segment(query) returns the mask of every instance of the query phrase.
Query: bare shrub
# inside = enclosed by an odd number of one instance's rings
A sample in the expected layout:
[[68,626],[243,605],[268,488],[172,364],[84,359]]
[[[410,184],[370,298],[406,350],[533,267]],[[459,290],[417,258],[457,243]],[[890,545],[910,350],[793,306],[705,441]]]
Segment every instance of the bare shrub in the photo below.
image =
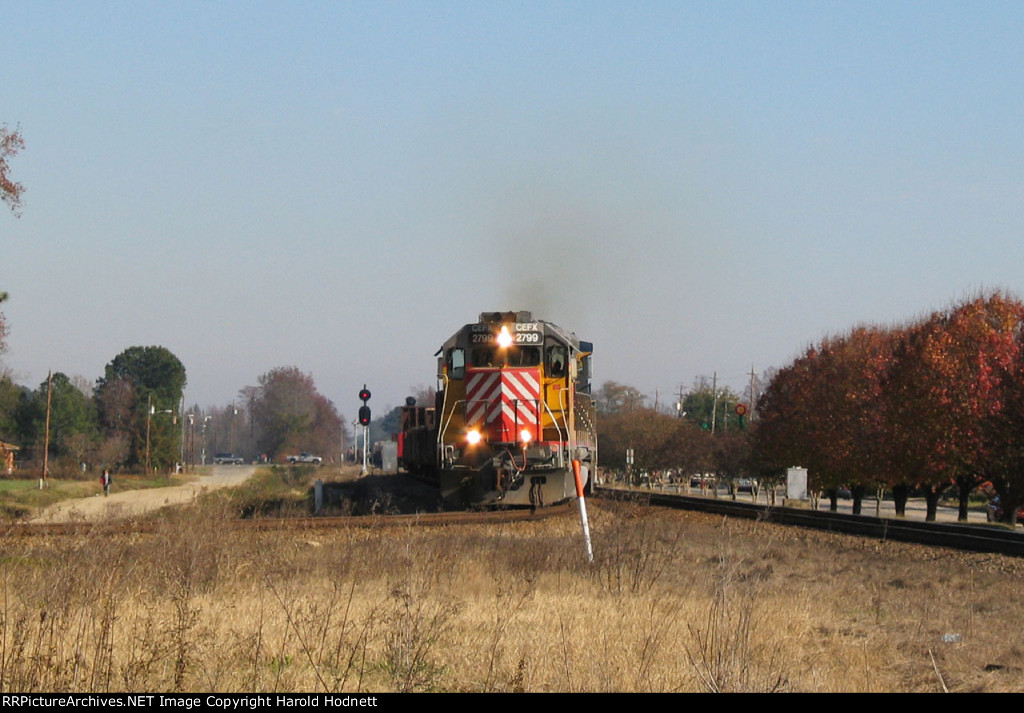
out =
[[440,650],[444,645],[444,639],[461,607],[457,602],[433,598],[421,580],[407,582],[391,589],[391,606],[384,615],[384,643],[383,662],[385,670],[399,692],[436,691],[447,670],[440,657]]
[[776,692],[784,690],[788,684],[780,648],[760,624],[757,609],[762,593],[756,574],[755,560],[741,557],[730,541],[731,533],[724,520],[720,535],[721,547],[711,600],[704,619],[688,622],[692,642],[686,644],[687,657],[703,689],[709,692]]
[[686,648],[688,659],[704,689],[709,692],[777,692],[785,689],[788,679],[783,669],[781,651],[774,647],[758,644],[761,633],[756,624],[753,599],[729,603],[723,596],[715,596],[710,604],[706,620],[702,623],[688,625],[694,643]]
[[225,539],[233,535],[222,526],[228,513],[219,503],[214,502],[205,506],[169,514],[162,521],[156,538],[148,542],[142,558],[151,559],[157,566],[156,573],[163,588],[175,601],[188,600],[197,594],[212,590],[217,583],[221,567],[221,561],[227,548]]
[[63,551],[24,551],[19,558],[5,561],[3,573],[4,596],[0,627],[0,687],[7,691],[85,690],[110,691],[115,677],[115,640],[118,605],[125,595],[127,577],[131,577],[133,566],[116,551],[109,557],[100,550],[100,537],[90,536],[78,545]]
[[320,690],[327,692],[341,692],[353,676],[357,676],[357,691],[361,686],[368,647],[378,613],[374,608],[361,622],[353,616],[352,606],[356,592],[356,582],[353,578],[345,589],[338,581],[333,582],[331,592],[326,601],[318,600],[289,603],[272,584],[267,583],[286,618],[288,626],[298,643],[301,654],[313,672]]
[[681,529],[669,527],[663,520],[650,516],[651,512],[634,506],[626,510],[626,520],[606,537],[601,538],[596,549],[594,570],[607,590],[616,594],[646,594],[652,590],[666,571],[676,560],[682,537]]
[[[488,635],[487,656],[487,669],[482,688],[486,692],[496,690],[496,676],[504,653],[503,646],[509,631],[514,625],[518,617],[533,600],[536,589],[536,576],[519,577],[510,575],[506,572],[497,571],[493,574],[495,591],[493,602],[493,618]],[[516,670],[508,676],[508,687],[512,690],[521,692],[526,665],[525,659],[520,657],[516,665]]]

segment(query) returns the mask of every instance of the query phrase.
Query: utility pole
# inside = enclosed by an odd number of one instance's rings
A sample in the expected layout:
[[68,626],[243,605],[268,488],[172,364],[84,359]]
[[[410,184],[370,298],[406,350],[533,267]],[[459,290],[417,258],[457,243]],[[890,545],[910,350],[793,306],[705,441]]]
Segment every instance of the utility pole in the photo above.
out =
[[181,427],[180,450],[180,469],[182,473],[186,472],[186,438],[185,411],[184,406],[185,402],[184,392],[182,394],[178,413],[181,415]]
[[146,438],[145,461],[145,474],[148,478],[150,471],[150,430],[151,418],[153,411],[151,394],[147,396],[146,423]]
[[750,399],[749,418],[748,420],[752,422],[754,420],[754,416],[756,404],[755,381],[755,374],[753,365],[752,364],[750,374]]
[[712,408],[711,433],[714,434],[716,427],[717,403],[718,398],[717,387],[717,372],[713,372],[713,384],[712,393],[713,399]]
[[183,457],[184,465],[186,472],[193,472],[195,463],[194,453],[195,419],[196,414],[193,412],[187,413],[188,421],[188,427],[187,440],[188,444]]
[[51,407],[52,385],[52,371],[48,372],[47,391],[47,402],[45,424],[44,449],[42,478],[40,482],[40,489],[48,485],[48,456],[50,427]]

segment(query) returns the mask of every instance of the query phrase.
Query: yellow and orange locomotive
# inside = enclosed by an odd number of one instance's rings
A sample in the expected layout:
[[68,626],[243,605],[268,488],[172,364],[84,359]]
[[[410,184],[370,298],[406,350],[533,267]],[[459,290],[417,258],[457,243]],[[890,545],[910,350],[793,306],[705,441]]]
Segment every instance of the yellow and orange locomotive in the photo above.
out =
[[438,389],[434,407],[405,406],[398,454],[407,471],[438,482],[446,508],[499,504],[542,507],[576,496],[572,460],[580,460],[582,480],[586,483],[597,468],[597,440],[590,380],[593,346],[552,323],[535,320],[529,311],[481,313],[478,323],[466,325],[445,342],[438,352]]

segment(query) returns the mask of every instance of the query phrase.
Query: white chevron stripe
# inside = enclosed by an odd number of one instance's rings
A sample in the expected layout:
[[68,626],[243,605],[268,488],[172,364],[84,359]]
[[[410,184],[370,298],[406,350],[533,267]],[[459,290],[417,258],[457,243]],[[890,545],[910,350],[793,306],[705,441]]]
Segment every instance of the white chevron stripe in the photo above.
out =
[[[467,382],[467,401],[470,402],[467,411],[467,423],[474,424],[483,420],[487,412],[488,403],[496,399],[500,391],[500,373],[495,370],[470,373]],[[487,421],[494,420],[492,415]]]
[[518,440],[516,429],[522,426],[537,427],[540,419],[539,403],[541,388],[538,369],[488,369],[469,373],[466,380],[466,418],[469,425],[497,426],[498,432],[491,436],[503,440]]
[[518,373],[518,375],[529,388],[535,397],[539,397],[540,389],[540,383],[538,380],[537,375],[532,371],[523,371]]
[[508,378],[502,382],[502,391],[503,397],[517,399],[538,399],[538,393],[527,388],[527,385],[515,378]]
[[537,413],[532,407],[532,403],[520,401],[511,402],[505,401],[502,405],[502,410],[506,418],[513,423],[524,423],[537,424]]

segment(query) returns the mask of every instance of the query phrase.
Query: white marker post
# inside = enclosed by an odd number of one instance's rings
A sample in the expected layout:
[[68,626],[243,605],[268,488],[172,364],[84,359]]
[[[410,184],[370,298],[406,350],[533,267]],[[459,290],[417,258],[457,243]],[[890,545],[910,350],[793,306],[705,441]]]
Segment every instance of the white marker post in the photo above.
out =
[[579,460],[573,459],[572,464],[576,487],[578,504],[584,540],[587,562],[593,563],[593,555],[587,514],[582,480],[581,475],[581,465]]

